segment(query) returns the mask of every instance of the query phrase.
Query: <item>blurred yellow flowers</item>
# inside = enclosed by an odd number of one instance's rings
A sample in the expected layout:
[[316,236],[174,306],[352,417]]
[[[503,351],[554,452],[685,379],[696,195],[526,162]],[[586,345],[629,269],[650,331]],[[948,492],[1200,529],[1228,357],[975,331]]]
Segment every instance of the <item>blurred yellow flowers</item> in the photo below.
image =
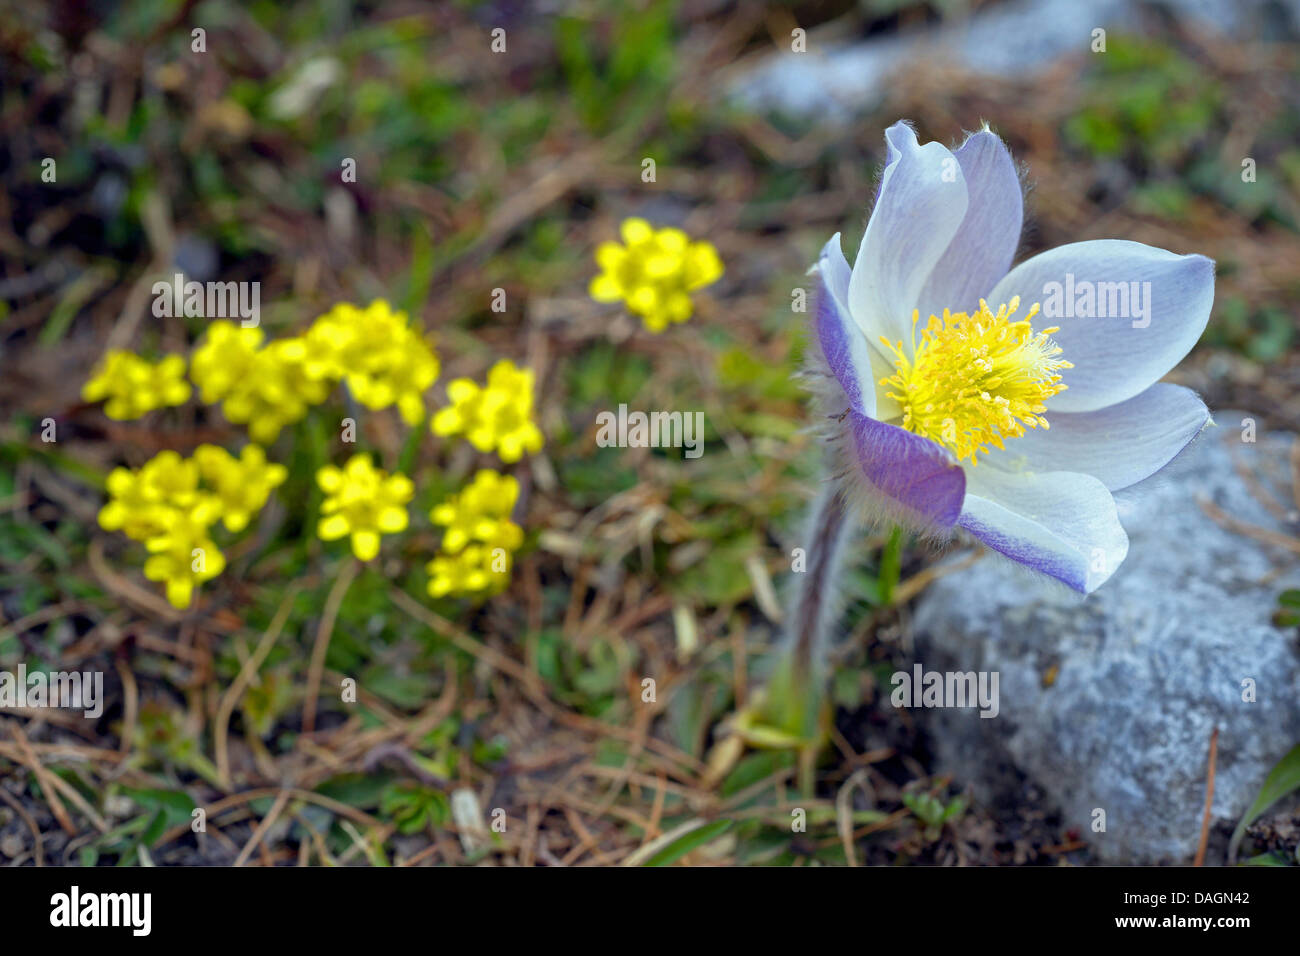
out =
[[306,372],[307,353],[302,338],[287,338],[274,341],[256,353],[243,379],[235,385],[222,403],[222,411],[231,422],[246,425],[253,440],[263,444],[272,444],[282,428],[302,419],[310,406],[324,402],[334,383],[312,379]]
[[431,597],[460,596],[480,598],[493,596],[505,588],[513,562],[510,553],[500,548],[492,549],[480,544],[470,544],[455,555],[440,554],[427,564],[429,576],[428,592]]
[[368,561],[378,554],[381,534],[403,531],[408,525],[407,504],[413,496],[413,485],[409,478],[399,473],[391,476],[374,466],[367,454],[356,454],[341,469],[333,466],[322,467],[317,474],[317,483],[327,496],[322,506],[318,530],[319,537],[327,541],[349,536],[353,552],[359,560]]
[[[196,587],[221,573],[227,561],[211,535],[218,523],[231,535],[245,531],[290,470],[268,459],[264,448],[344,383],[356,402],[374,411],[394,406],[408,426],[418,426],[427,416],[424,394],[439,378],[439,357],[419,326],[382,299],[363,307],[343,302],[314,320],[301,334],[268,340],[263,329],[214,320],[191,355],[188,384],[185,357],[173,354],[154,364],[128,351],[110,350],[82,392],[87,401],[106,400],[105,413],[114,418],[135,418],[152,409],[185,403],[195,388],[202,403],[219,406],[228,421],[246,426],[250,439],[237,456],[217,445],[201,444],[189,459],[174,451],[163,451],[136,470],[118,467],[107,478],[108,498],[97,519],[105,530],[121,532],[146,546],[145,576],[164,585],[168,601],[180,609],[191,605]],[[516,478],[484,469],[460,492],[433,508],[430,518],[444,529],[440,553],[429,564],[429,594],[492,595],[506,587],[514,553],[523,543],[523,530],[509,518],[520,493]],[[483,386],[463,377],[449,384],[450,406],[439,411],[429,425],[436,436],[462,435],[481,452],[497,452],[504,463],[541,450],[544,438],[533,418],[534,372],[503,359],[493,365]],[[342,467],[326,466],[316,470],[316,482],[325,494],[316,528],[326,542],[347,537],[353,554],[365,562],[379,555],[382,536],[406,530],[415,486],[407,476],[376,469],[367,453],[353,455]]]
[[522,529],[508,519],[518,497],[518,481],[512,476],[484,469],[478,472],[473,480],[459,495],[455,495],[434,507],[430,513],[432,523],[446,527],[441,547],[448,552],[458,551],[472,540],[513,550],[518,548],[523,538]]
[[101,527],[110,531],[121,531],[133,539],[143,541],[162,533],[175,511],[192,507],[198,500],[198,467],[193,461],[183,459],[176,451],[162,451],[136,472],[123,467],[115,468],[106,479],[110,499],[97,516]]
[[533,373],[531,369],[519,369],[513,362],[503,359],[494,364],[489,372],[486,387],[481,387],[469,378],[458,378],[449,383],[447,390],[453,404],[436,412],[431,424],[434,434],[441,436],[462,434],[481,452],[497,451],[504,463],[518,462],[525,452],[536,453],[544,446],[542,433],[532,419],[533,397]]
[[187,401],[191,393],[191,386],[184,380],[185,362],[184,357],[172,355],[153,363],[129,351],[116,349],[109,351],[82,390],[82,398],[89,402],[106,401],[104,412],[110,419],[123,420],[138,418],[150,411],[163,407],[180,405]]
[[191,373],[205,403],[221,402],[224,414],[233,423],[246,424],[253,439],[263,444],[273,443],[282,428],[303,418],[311,406],[324,402],[339,382],[344,380],[355,400],[374,411],[396,405],[407,425],[419,424],[426,415],[424,393],[438,377],[439,365],[435,351],[403,312],[394,312],[387,301],[377,300],[363,309],[344,302],[316,319],[303,335],[279,339],[264,346],[261,329],[238,327],[224,319],[211,323],[204,344],[195,351]]
[[590,296],[599,302],[624,301],[629,311],[641,317],[646,328],[655,333],[662,332],[669,324],[685,322],[694,311],[690,293],[714,282],[723,275],[723,266],[715,247],[707,241],[692,241],[683,230],[670,227],[656,230],[643,218],[629,218],[620,225],[623,245],[611,241],[602,243],[596,250],[595,259],[602,271],[589,283]]
[[160,534],[145,540],[146,547],[151,554],[144,564],[144,576],[150,580],[164,583],[168,601],[177,608],[187,608],[191,602],[194,589],[197,585],[220,574],[225,566],[225,557],[207,533],[219,512],[219,507],[213,499],[205,498],[192,508],[173,510]]
[[105,530],[118,531],[144,543],[150,554],[143,571],[148,579],[165,583],[167,598],[177,608],[189,607],[195,586],[222,573],[226,559],[208,533],[211,526],[221,519],[230,532],[246,528],[251,516],[263,507],[272,489],[283,481],[288,471],[281,465],[267,465],[262,449],[255,445],[246,446],[238,460],[216,446],[202,445],[189,460],[173,450],[162,451],[135,472],[119,466],[106,479],[110,500],[100,511],[98,521]]
[[445,527],[440,554],[427,565],[429,576],[428,593],[435,598],[450,595],[481,597],[499,593],[508,583],[513,553],[523,542],[523,530],[509,519],[518,497],[519,485],[514,477],[485,469],[479,471],[471,483],[459,493],[436,505],[429,514],[433,524]]
[[378,300],[363,310],[351,304],[341,304],[316,320],[305,337],[313,363],[317,363],[321,374],[345,378],[349,389],[358,402],[374,411],[396,404],[404,421],[411,426],[419,424],[425,417],[424,393],[438,378],[439,365],[436,353],[403,312],[394,312],[386,301]]
[[238,459],[219,446],[204,444],[195,449],[194,458],[202,478],[212,490],[220,509],[221,520],[228,531],[235,533],[242,531],[266,502],[272,489],[283,483],[288,473],[284,465],[266,462],[265,451],[256,444],[245,445]]
[[209,405],[222,401],[247,378],[265,336],[260,328],[244,328],[223,319],[209,324],[204,344],[197,348],[192,356],[190,373],[192,381],[199,387],[201,400]]

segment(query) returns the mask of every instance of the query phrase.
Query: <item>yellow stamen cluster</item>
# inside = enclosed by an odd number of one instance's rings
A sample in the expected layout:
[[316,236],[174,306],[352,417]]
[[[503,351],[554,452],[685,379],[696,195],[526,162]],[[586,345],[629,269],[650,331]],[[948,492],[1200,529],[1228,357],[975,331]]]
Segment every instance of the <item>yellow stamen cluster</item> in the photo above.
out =
[[472,482],[458,494],[440,503],[431,510],[430,517],[434,524],[445,527],[440,554],[427,564],[429,576],[428,593],[435,598],[448,595],[484,597],[499,593],[508,583],[514,553],[523,542],[523,530],[509,518],[520,493],[515,477],[485,469],[479,471]]
[[318,531],[320,537],[327,541],[349,536],[353,552],[358,559],[368,562],[378,554],[381,534],[401,532],[408,526],[407,504],[413,496],[414,488],[409,478],[399,473],[392,475],[374,467],[368,455],[356,453],[342,469],[332,466],[322,467],[317,474],[317,482],[327,496],[322,505]]
[[143,566],[146,579],[165,583],[167,599],[178,608],[189,607],[196,585],[219,575],[225,566],[225,559],[208,531],[220,519],[230,531],[242,530],[266,502],[272,489],[284,481],[288,471],[281,465],[267,463],[260,446],[247,445],[238,459],[213,445],[201,445],[189,460],[172,450],[161,452],[135,472],[121,466],[109,474],[107,484],[110,500],[100,511],[98,521],[105,530],[119,531],[136,540],[143,541],[151,555]]
[[109,351],[82,389],[83,400],[90,402],[106,401],[104,411],[108,417],[117,420],[135,419],[154,409],[183,404],[191,395],[191,386],[184,380],[185,362],[182,356],[171,355],[153,363],[129,351],[116,349]]
[[684,322],[691,316],[693,309],[690,293],[717,280],[723,273],[723,265],[714,246],[706,241],[691,241],[684,231],[674,228],[654,229],[645,219],[629,218],[622,223],[621,232],[625,245],[606,241],[597,248],[596,261],[602,271],[590,284],[589,293],[598,302],[625,301],[629,311],[641,317],[646,328],[653,332],[661,332],[671,323]]
[[919,343],[914,342],[919,313],[913,315],[913,353],[910,360],[902,344],[880,339],[894,356],[896,372],[879,383],[894,390],[886,393],[903,407],[903,428],[948,447],[959,460],[968,459],[975,466],[978,454],[987,454],[990,447],[1003,448],[1005,439],[1023,435],[1026,428],[1050,427],[1043,414],[1047,400],[1065,389],[1059,371],[1073,366],[1058,357],[1063,350],[1050,339],[1057,326],[1034,332],[1030,324],[1040,307],[1034,303],[1024,320],[1011,319],[1019,306],[1018,296],[993,312],[983,299],[975,315],[945,311],[943,317],[931,316]]
[[532,419],[533,397],[533,371],[517,368],[512,361],[502,359],[489,370],[486,388],[467,378],[454,379],[448,386],[448,396],[454,404],[438,411],[431,422],[432,433],[441,436],[463,434],[481,453],[497,450],[503,462],[517,463],[525,452],[537,453],[543,446],[543,435]]

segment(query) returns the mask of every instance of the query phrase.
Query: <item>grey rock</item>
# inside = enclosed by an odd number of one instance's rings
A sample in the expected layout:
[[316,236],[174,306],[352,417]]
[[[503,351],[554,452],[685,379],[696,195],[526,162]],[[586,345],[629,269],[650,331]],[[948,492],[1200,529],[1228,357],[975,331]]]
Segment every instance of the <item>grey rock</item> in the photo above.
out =
[[785,51],[764,57],[750,68],[739,70],[729,85],[728,94],[746,106],[847,121],[856,111],[874,106],[884,97],[892,74],[905,63],[943,62],[960,64],[971,71],[995,76],[1029,78],[1069,55],[1090,55],[1093,29],[1104,28],[1109,34],[1143,32],[1144,24],[1156,18],[1158,11],[1183,23],[1194,23],[1208,31],[1245,39],[1267,38],[1278,41],[1295,36],[1300,20],[1300,0],[1163,0],[1136,4],[1131,0],[1016,0],[994,5],[977,15],[912,32],[884,35],[861,43],[822,45],[811,36],[806,53]]
[[[913,710],[932,735],[938,765],[985,802],[1014,801],[1021,773],[1043,789],[1063,815],[1063,829],[1075,829],[1092,844],[1101,861],[1120,863],[1190,862],[1196,850],[1203,812],[1209,744],[1214,727],[1219,729],[1213,820],[1218,828],[1235,826],[1274,764],[1300,740],[1300,659],[1296,631],[1271,624],[1279,592],[1300,582],[1296,556],[1220,526],[1197,501],[1205,497],[1234,519],[1295,536],[1300,532],[1288,475],[1291,435],[1259,435],[1256,443],[1243,442],[1242,413],[1219,412],[1217,422],[1163,472],[1115,496],[1131,543],[1127,560],[1110,580],[1086,599],[1043,581],[995,555],[943,577],[925,592],[914,619],[917,658],[928,671],[998,671],[1000,697],[997,717],[981,718],[975,709],[939,708]],[[1263,506],[1236,469],[1244,467],[1276,495],[1278,514]],[[1094,810],[1105,810],[1105,832],[1093,832]],[[1243,701],[1245,680],[1254,681],[1256,701]]]

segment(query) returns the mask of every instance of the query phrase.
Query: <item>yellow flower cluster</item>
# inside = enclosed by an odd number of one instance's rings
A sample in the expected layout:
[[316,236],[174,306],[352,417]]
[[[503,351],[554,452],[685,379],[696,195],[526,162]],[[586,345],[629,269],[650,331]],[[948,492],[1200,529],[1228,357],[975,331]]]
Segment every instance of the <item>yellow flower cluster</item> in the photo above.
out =
[[377,300],[364,310],[350,304],[341,304],[316,320],[304,337],[317,374],[333,378],[345,378],[349,389],[358,402],[374,411],[396,404],[406,424],[413,426],[423,421],[425,415],[424,392],[437,380],[439,365],[435,352],[403,312],[394,312],[386,301]]
[[201,445],[189,459],[172,450],[160,452],[136,472],[119,466],[106,479],[110,499],[97,516],[101,527],[143,542],[150,553],[143,570],[147,579],[165,583],[166,597],[177,609],[190,606],[195,586],[222,573],[226,559],[210,536],[210,527],[220,519],[231,532],[241,530],[265,503],[272,489],[284,481],[288,471],[281,465],[267,463],[260,447],[247,445],[238,459],[216,446]]
[[252,440],[264,444],[272,443],[283,427],[301,419],[310,405],[324,401],[332,383],[311,380],[304,371],[305,350],[299,339],[283,339],[263,346],[264,335],[260,328],[244,328],[222,320],[211,323],[204,343],[194,353],[190,376],[199,387],[201,399],[208,403],[221,403],[223,412],[231,422],[247,425]]
[[108,351],[82,390],[82,398],[89,402],[106,401],[104,412],[110,419],[123,420],[139,418],[149,411],[164,407],[182,405],[191,395],[190,385],[184,380],[185,360],[180,356],[171,355],[153,363],[129,351],[116,349]]
[[438,377],[439,365],[433,349],[402,312],[394,312],[386,301],[378,300],[364,309],[343,303],[316,319],[303,335],[279,339],[264,346],[261,329],[238,327],[224,320],[212,323],[204,344],[194,353],[191,374],[205,403],[220,403],[229,421],[247,425],[253,439],[266,445],[274,441],[283,427],[304,417],[309,407],[324,401],[339,381],[345,381],[358,402],[376,411],[396,404],[404,420],[412,426],[424,420],[424,393]]
[[590,282],[589,293],[598,302],[624,301],[629,311],[640,316],[646,328],[655,333],[661,332],[671,323],[682,323],[691,316],[693,309],[690,293],[714,282],[723,275],[723,266],[715,247],[707,241],[692,241],[682,230],[670,227],[656,230],[645,219],[629,218],[622,223],[621,234],[625,245],[610,241],[602,243],[596,250],[596,261],[602,272]]
[[[203,403],[220,405],[229,422],[246,425],[252,440],[237,457],[214,445],[200,445],[189,459],[173,451],[162,452],[136,471],[117,467],[107,479],[109,500],[98,515],[101,526],[143,542],[150,553],[144,568],[147,579],[164,583],[168,600],[180,609],[191,605],[195,587],[221,573],[226,560],[210,534],[218,522],[231,534],[245,530],[275,488],[288,478],[285,466],[268,462],[263,448],[344,382],[358,403],[374,411],[395,406],[407,424],[417,426],[427,416],[424,395],[440,374],[438,357],[429,342],[406,315],[379,299],[364,308],[344,303],[321,315],[301,334],[268,341],[263,330],[223,320],[213,321],[189,361],[189,375]],[[523,530],[509,519],[520,489],[515,478],[484,469],[462,492],[432,509],[431,518],[445,529],[439,555],[429,563],[429,594],[492,595],[506,587],[514,553],[523,543]],[[462,377],[449,385],[450,406],[439,410],[429,427],[438,436],[462,435],[481,452],[497,452],[504,463],[541,450],[544,438],[533,418],[534,372],[503,359],[491,367],[484,386]],[[326,542],[347,537],[355,557],[366,562],[379,554],[382,536],[405,530],[414,489],[409,477],[375,468],[367,454],[357,454],[342,467],[319,468],[315,480],[325,494],[316,531]],[[183,356],[168,356],[156,364],[116,349],[110,352],[82,392],[88,401],[107,400],[105,411],[112,418],[134,418],[150,409],[184,403],[191,395]]]
[[264,450],[260,446],[250,443],[243,448],[238,459],[222,448],[207,443],[198,447],[193,455],[202,479],[211,490],[212,496],[219,505],[222,522],[228,531],[235,533],[241,532],[268,500],[271,491],[287,478],[287,468],[277,463],[267,463]]
[[448,595],[486,597],[500,592],[508,583],[514,553],[523,542],[523,530],[509,518],[520,492],[517,480],[512,476],[485,469],[479,471],[471,483],[458,494],[435,506],[429,514],[433,523],[445,528],[440,554],[426,565],[429,576],[428,593],[436,598]]
[[431,422],[432,433],[441,436],[463,434],[481,453],[497,450],[503,462],[518,462],[525,452],[536,453],[544,446],[542,433],[532,419],[533,399],[533,373],[531,369],[519,369],[512,361],[502,359],[489,370],[486,388],[467,378],[454,379],[448,386],[448,396],[454,404],[438,411]]
[[327,497],[322,505],[318,531],[320,537],[327,541],[349,536],[352,551],[359,560],[368,561],[378,554],[382,534],[400,532],[408,526],[407,504],[413,496],[413,485],[409,478],[399,473],[391,476],[374,467],[368,455],[356,454],[341,469],[333,466],[322,467],[317,474],[317,482]]

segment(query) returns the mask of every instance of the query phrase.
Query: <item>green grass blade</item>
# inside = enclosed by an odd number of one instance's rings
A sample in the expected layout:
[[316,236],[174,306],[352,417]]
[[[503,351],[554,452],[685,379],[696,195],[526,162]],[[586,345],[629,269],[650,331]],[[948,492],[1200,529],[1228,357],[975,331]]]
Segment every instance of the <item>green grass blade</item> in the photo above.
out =
[[1237,826],[1230,841],[1228,854],[1230,863],[1234,863],[1239,846],[1248,826],[1276,802],[1295,790],[1300,789],[1300,744],[1290,750],[1278,763],[1269,774],[1255,801],[1247,811]]
[[658,867],[667,866],[691,851],[710,842],[729,829],[734,823],[730,820],[718,820],[693,829],[674,840],[659,850],[641,865],[649,867]]

